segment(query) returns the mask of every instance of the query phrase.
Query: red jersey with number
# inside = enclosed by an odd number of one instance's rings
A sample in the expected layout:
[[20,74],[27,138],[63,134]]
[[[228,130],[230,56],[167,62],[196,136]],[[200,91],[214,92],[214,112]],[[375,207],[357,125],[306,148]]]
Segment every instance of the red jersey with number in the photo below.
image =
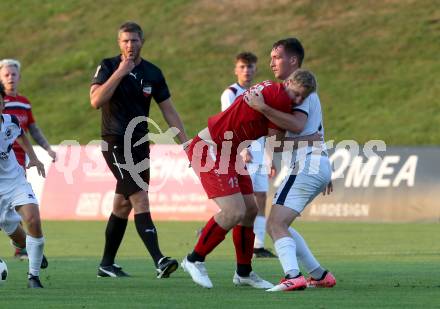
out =
[[[236,98],[232,105],[224,111],[209,118],[208,121],[208,126],[212,139],[216,143],[216,147],[196,136],[188,148],[188,156],[192,166],[199,177],[204,188],[209,198],[214,198],[232,195],[238,193],[245,195],[253,194],[252,182],[244,164],[236,164],[237,160],[237,151],[241,142],[248,140],[255,140],[263,136],[267,135],[269,128],[281,130],[276,125],[271,122],[262,114],[250,108],[244,100],[243,96],[250,91],[248,90]],[[292,101],[288,96],[282,84],[270,81],[266,81],[253,86],[250,90],[256,88],[260,89],[264,98],[266,104],[278,110],[288,113],[292,111]],[[229,153],[222,154],[223,141],[231,139],[232,143],[231,148]]]
[[[30,125],[35,122],[32,113],[31,109],[31,105],[29,101],[26,97],[18,95],[16,97],[7,95],[4,98],[5,106],[4,113],[7,114],[15,115],[19,121],[20,126],[26,133],[28,130]],[[13,149],[18,162],[21,166],[25,167],[26,155],[24,151],[16,141],[13,145]]]
[[[212,139],[217,145],[221,145],[222,141],[227,140],[232,140],[232,149],[237,148],[240,143],[247,140],[255,140],[268,134],[268,129],[271,128],[281,130],[278,126],[271,122],[261,113],[251,108],[244,100],[243,96],[253,89],[258,88],[262,93],[266,104],[282,112],[291,113],[292,111],[293,102],[286,92],[282,83],[278,83],[271,81],[265,81],[253,86],[235,99],[234,103],[224,111],[209,118],[208,121],[208,126]],[[232,138],[225,138],[225,132],[232,132]]]

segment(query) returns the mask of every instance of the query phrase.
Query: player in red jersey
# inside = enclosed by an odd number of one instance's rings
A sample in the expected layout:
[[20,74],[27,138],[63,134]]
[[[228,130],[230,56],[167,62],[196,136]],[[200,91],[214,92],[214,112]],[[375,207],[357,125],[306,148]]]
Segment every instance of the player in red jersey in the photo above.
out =
[[[21,128],[27,133],[28,131],[36,143],[46,150],[51,158],[55,161],[56,153],[52,149],[50,145],[40,129],[38,127],[33,116],[30,103],[28,99],[18,93],[18,88],[20,80],[20,71],[21,65],[17,60],[11,59],[4,59],[0,61],[0,79],[5,88],[6,96],[4,99],[5,105],[4,113],[14,115],[18,118]],[[25,151],[15,142],[13,149],[18,161],[21,166],[25,167]]]
[[[291,114],[293,106],[300,104],[315,89],[308,84],[301,83],[296,79],[289,78],[283,83],[267,81],[255,85],[238,97],[228,109],[208,119],[208,127],[201,131],[186,148],[192,166],[200,178],[202,184],[208,196],[216,202],[221,211],[211,218],[205,226],[192,253],[185,257],[182,263],[182,268],[190,274],[194,282],[206,288],[213,288],[212,283],[207,274],[204,261],[206,256],[222,241],[229,230],[233,228],[233,240],[236,251],[237,269],[232,280],[235,285],[249,285],[256,288],[266,289],[272,287],[271,283],[262,279],[252,271],[251,261],[253,253],[254,236],[253,225],[257,211],[257,207],[254,200],[251,180],[240,157],[240,152],[253,141],[263,136],[277,136],[280,140],[285,132],[261,114],[249,107],[244,98],[246,94],[256,89],[260,91],[264,97],[266,104],[280,111]],[[308,75],[315,79],[310,72],[304,71]]]
[[[4,113],[14,115],[18,118],[20,126],[24,131],[25,133],[29,132],[35,142],[46,150],[51,158],[55,161],[56,154],[53,150],[41,131],[36,124],[32,113],[30,101],[26,97],[19,95],[18,90],[20,79],[20,70],[21,66],[19,61],[12,59],[4,59],[0,61],[0,80],[4,86],[6,95],[4,99],[5,106]],[[23,237],[14,241],[15,252],[14,256],[21,259],[27,259],[27,253],[25,247],[25,234],[23,230]],[[26,170],[26,153],[16,141],[13,145],[13,149],[18,163]]]

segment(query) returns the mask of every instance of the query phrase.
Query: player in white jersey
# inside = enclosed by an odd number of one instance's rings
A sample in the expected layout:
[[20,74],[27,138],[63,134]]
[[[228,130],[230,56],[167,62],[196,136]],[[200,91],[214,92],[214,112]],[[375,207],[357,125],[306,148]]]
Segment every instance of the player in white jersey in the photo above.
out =
[[[254,223],[254,231],[255,235],[254,248],[254,257],[261,258],[269,258],[276,257],[273,253],[264,247],[264,243],[266,231],[266,217],[265,217],[267,193],[269,185],[269,177],[273,177],[276,171],[273,165],[269,164],[265,164],[264,148],[265,142],[265,137],[262,137],[255,141],[247,148],[243,151],[242,156],[249,172],[252,182],[256,202],[258,209],[258,213]],[[247,52],[242,52],[237,55],[235,59],[235,64],[234,73],[237,78],[237,82],[229,86],[221,95],[221,107],[223,111],[230,107],[235,99],[250,87],[257,71],[257,58],[253,53]],[[267,165],[271,165],[270,169]]]
[[23,131],[20,127],[18,119],[13,115],[3,114],[5,92],[2,84],[0,84],[0,196],[0,227],[6,234],[12,238],[21,231],[19,224],[21,220],[26,223],[27,227],[26,244],[29,260],[28,287],[33,288],[43,288],[39,276],[41,264],[43,257],[44,239],[41,226],[38,204],[31,186],[26,179],[24,169],[18,164],[12,146],[16,140],[25,151],[29,157],[29,162],[28,167],[35,166],[41,176],[45,176],[44,166],[37,158],[29,141]]
[[[283,182],[276,194],[268,221],[268,231],[271,236],[285,274],[279,285],[269,291],[289,291],[303,289],[307,287],[332,287],[336,284],[336,280],[332,273],[321,267],[301,235],[290,225],[312,199],[322,191],[324,194],[332,192],[331,175],[331,170],[324,143],[318,141],[313,147],[305,146],[293,152],[293,156],[291,173]],[[314,92],[304,100],[302,105],[298,106],[291,114],[280,113],[265,105],[261,95],[255,93],[248,96],[247,100],[249,105],[264,114],[269,120],[290,132],[285,140],[296,141],[306,135],[317,130],[323,133],[322,113],[318,95]],[[295,38],[289,38],[275,42],[271,52],[271,68],[278,79],[286,80],[291,74],[303,74],[299,68],[304,58],[304,50],[299,40]],[[309,275],[307,279],[302,276],[299,270],[298,260]],[[316,87],[316,79],[312,75],[309,84]]]

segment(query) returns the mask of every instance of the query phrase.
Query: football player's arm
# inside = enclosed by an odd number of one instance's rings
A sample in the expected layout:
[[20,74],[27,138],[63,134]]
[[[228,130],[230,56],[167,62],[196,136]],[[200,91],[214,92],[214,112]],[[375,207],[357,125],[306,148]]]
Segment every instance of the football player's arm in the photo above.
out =
[[[296,149],[300,146],[305,146],[300,143],[307,142],[309,146],[313,146],[313,142],[322,140],[322,135],[317,132],[312,134],[303,136],[295,137],[289,137],[285,136],[285,131],[279,131],[276,133],[272,133],[272,135],[276,135],[276,141],[280,142],[278,146],[274,147],[274,152],[292,151]],[[278,130],[270,129],[268,131],[272,130],[274,132]]]
[[264,98],[261,92],[257,91],[253,91],[245,95],[245,100],[248,105],[252,108],[260,112],[273,123],[279,127],[294,133],[298,133],[302,132],[304,128],[307,121],[308,116],[304,113],[296,111],[292,113],[286,113],[271,107],[265,103]]
[[[102,84],[92,84],[90,91],[90,100],[92,108],[98,109],[105,104],[109,102],[114,93],[122,78],[129,74],[135,66],[133,59],[126,58],[121,61],[118,67],[108,79]],[[103,68],[99,68],[98,70],[103,70]],[[99,71],[96,73],[99,74]]]
[[29,125],[29,132],[30,134],[37,144],[47,151],[50,157],[52,158],[53,162],[56,160],[56,152],[52,150],[52,149],[49,143],[45,137],[41,130],[36,124],[37,123],[33,123]]
[[29,141],[27,137],[23,132],[16,140],[29,157],[29,163],[27,166],[27,168],[34,166],[37,168],[38,174],[44,177],[45,177],[45,171],[43,163],[39,161],[34,151],[32,146]]
[[158,104],[161,111],[166,121],[170,128],[177,128],[179,132],[177,133],[177,137],[180,142],[180,143],[184,144],[184,149],[187,144],[188,139],[184,129],[183,123],[181,120],[179,115],[175,109],[173,104],[171,98],[168,98]]

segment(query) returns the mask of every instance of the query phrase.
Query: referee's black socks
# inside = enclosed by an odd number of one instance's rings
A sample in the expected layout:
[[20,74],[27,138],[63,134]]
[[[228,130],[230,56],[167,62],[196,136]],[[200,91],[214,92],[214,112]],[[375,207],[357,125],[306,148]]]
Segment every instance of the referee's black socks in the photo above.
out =
[[135,214],[134,217],[135,225],[138,233],[145,245],[154,261],[156,266],[158,262],[163,256],[159,248],[158,240],[157,231],[152,220],[150,212],[144,212],[146,213]]
[[123,238],[127,225],[128,219],[120,218],[116,216],[112,213],[109,218],[106,229],[105,234],[105,244],[103,257],[101,261],[101,266],[109,266],[114,264],[114,260],[119,247]]

